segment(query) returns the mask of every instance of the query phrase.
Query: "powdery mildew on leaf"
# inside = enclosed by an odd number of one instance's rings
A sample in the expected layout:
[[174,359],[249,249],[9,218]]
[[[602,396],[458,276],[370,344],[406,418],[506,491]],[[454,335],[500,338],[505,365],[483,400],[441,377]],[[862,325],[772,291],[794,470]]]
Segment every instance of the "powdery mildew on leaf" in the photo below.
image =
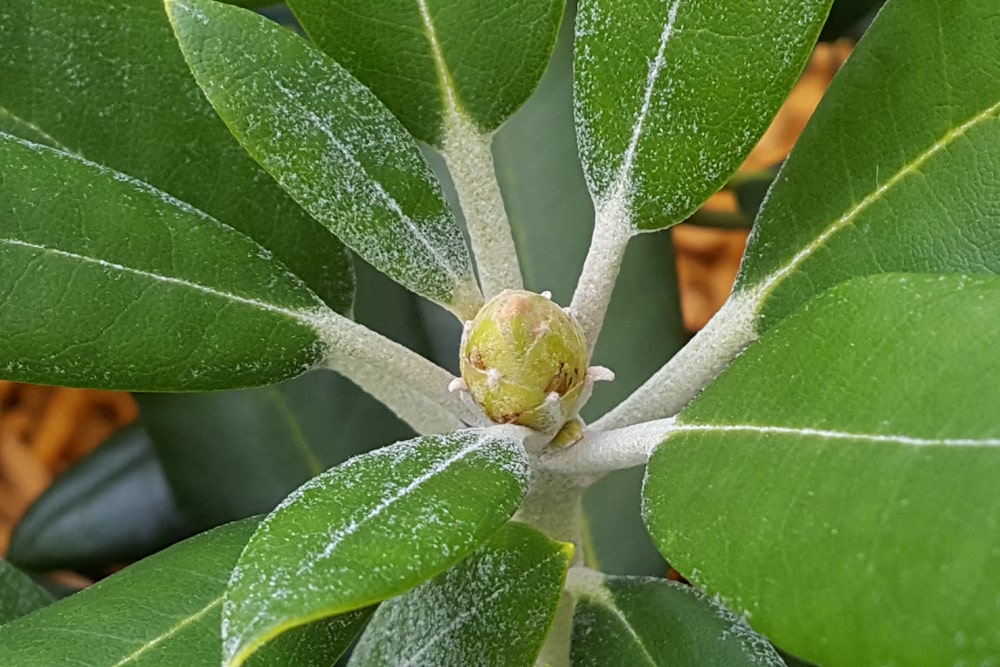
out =
[[440,303],[467,311],[478,303],[469,254],[439,186],[411,136],[373,94],[336,63],[293,33],[252,13],[221,5],[212,6],[198,0],[172,0],[168,5],[183,51],[203,91],[246,149],[299,204],[371,264],[410,289]]
[[623,223],[642,230],[657,229],[680,221],[710,195],[733,173],[764,130],[803,66],[829,5],[827,1],[791,2],[784,0],[756,0],[752,2],[708,2],[701,0],[661,0],[652,3],[615,0],[585,0],[577,14],[575,66],[575,108],[578,142],[587,180],[597,207],[625,208],[627,216]]
[[351,664],[360,666],[383,665],[528,665],[537,656],[555,612],[570,555],[561,545],[520,524],[508,524],[489,541],[453,568],[406,594],[381,605],[354,652]]
[[355,458],[311,480],[287,497],[263,522],[248,545],[232,575],[223,614],[224,655],[236,665],[260,644],[288,629],[317,618],[359,608],[403,592],[457,562],[511,516],[524,494],[530,474],[524,448],[501,427],[412,439]]
[[[575,665],[578,658],[585,658],[580,664],[606,664],[607,655],[600,651],[612,637],[621,649],[623,640],[651,667],[661,664],[663,659],[698,662],[691,664],[736,664],[766,667],[783,667],[785,663],[767,640],[749,627],[744,620],[705,594],[689,586],[654,578],[607,576],[594,572],[575,571],[571,588],[580,600],[574,620],[574,638],[592,651],[585,656],[582,650],[573,654]],[[652,618],[660,619],[657,626],[650,623]],[[601,607],[607,615],[594,613]],[[608,626],[609,617],[617,627]]]
[[[0,205],[9,212],[0,239],[7,279],[2,307],[8,322],[8,359],[2,366],[17,379],[151,390],[158,388],[220,388],[281,379],[310,368],[324,358],[327,351],[315,313],[334,313],[296,276],[252,240],[200,210],[142,181],[74,155],[0,133],[0,151],[7,167]],[[83,316],[73,309],[81,299],[93,300],[98,290],[103,298]],[[49,326],[61,320],[64,312],[73,314],[75,327]],[[89,354],[65,354],[72,347],[89,350]],[[225,340],[230,346],[220,353],[219,340]],[[39,266],[48,267],[45,276],[38,275]]]

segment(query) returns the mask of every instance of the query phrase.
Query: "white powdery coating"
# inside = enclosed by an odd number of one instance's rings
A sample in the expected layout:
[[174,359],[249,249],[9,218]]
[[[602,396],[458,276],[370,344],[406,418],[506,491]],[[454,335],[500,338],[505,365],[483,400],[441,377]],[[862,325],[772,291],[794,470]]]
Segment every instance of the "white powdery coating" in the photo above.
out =
[[[200,86],[252,155],[300,205],[374,266],[416,292],[465,314],[476,309],[479,299],[466,246],[435,178],[411,136],[394,116],[369,91],[338,64],[290,32],[259,17],[240,15],[240,21],[253,22],[255,31],[269,33],[273,39],[253,42],[260,51],[247,52],[245,45],[229,40],[233,26],[220,26],[228,62],[224,70],[212,51],[185,51]],[[182,47],[189,31],[200,37],[219,37],[212,32],[213,15],[207,29],[181,24]],[[171,8],[175,18],[192,10],[176,1]],[[233,10],[224,10],[235,25],[238,21]]]
[[[423,575],[439,561],[470,542],[477,525],[457,523],[446,498],[419,493],[423,486],[466,460],[479,469],[492,471],[496,485],[512,482],[525,489],[531,474],[522,445],[514,439],[522,430],[493,427],[405,441],[354,458],[310,480],[286,498],[259,526],[233,571],[223,609],[222,633],[226,660],[235,657],[278,628],[296,625],[339,604],[369,604],[368,591]],[[412,544],[412,558],[407,562],[374,563],[358,561],[359,556],[370,556],[376,542],[391,550],[391,544]],[[300,523],[311,517],[330,517],[331,523],[318,531]],[[364,543],[349,540],[363,531]],[[483,490],[469,488],[470,499]],[[413,468],[400,477],[400,467]]]
[[613,471],[646,464],[654,449],[675,429],[674,418],[667,418],[609,431],[599,431],[592,428],[585,429],[582,439],[570,447],[559,449],[548,449],[539,457],[538,464],[540,469],[567,474],[582,475],[598,475]]
[[756,310],[759,304],[754,294],[734,293],[717,313],[681,351],[624,401],[592,425],[594,429],[606,431],[660,418],[674,416],[720,373],[758,336],[755,327]]
[[523,555],[507,550],[498,550],[488,542],[455,567],[403,596],[384,603],[380,606],[352,656],[351,665],[379,664],[418,667],[425,665],[507,665],[502,656],[484,654],[483,643],[519,645],[527,634],[549,624],[552,609],[546,607],[547,597],[558,598],[560,588],[557,584],[552,590],[538,589],[548,581],[532,582],[533,575],[550,568],[564,566],[565,556],[559,551],[525,569]]
[[491,150],[492,135],[479,133],[469,120],[455,113],[449,114],[446,119],[443,156],[450,172],[464,213],[481,284],[487,300],[507,289],[522,289],[523,285],[516,251],[502,196],[495,174]]
[[[738,643],[745,659],[749,659],[752,664],[764,667],[784,667],[785,663],[769,642],[747,625],[745,620],[725,607],[721,602],[690,586],[648,577],[625,577],[605,576],[598,572],[584,568],[572,568],[567,579],[567,589],[577,598],[602,606],[613,615],[644,652],[646,641],[660,639],[652,637],[645,638],[637,633],[629,619],[629,615],[619,607],[614,594],[607,584],[615,585],[661,587],[695,600],[705,605],[713,620],[717,621],[718,633],[716,639],[719,643],[734,641]],[[580,631],[585,633],[599,630],[585,621],[592,620],[582,616],[579,620]],[[693,646],[703,642],[708,649],[710,641],[702,639]],[[703,619],[692,619],[692,623],[703,623]],[[665,625],[664,632],[669,633],[671,628]],[[646,653],[652,665],[654,658]]]
[[318,333],[326,348],[326,366],[342,374],[391,409],[421,435],[450,432],[471,425],[484,425],[482,415],[447,388],[456,379],[447,371],[409,349],[355,322],[326,309],[311,312],[309,321]]
[[[676,0],[667,11],[654,56],[648,60],[645,79],[634,90],[627,82],[622,91],[628,109],[632,109],[631,132],[626,147],[606,146],[603,127],[619,125],[621,121],[621,108],[603,109],[587,102],[597,97],[597,88],[608,82],[598,80],[590,73],[599,71],[605,67],[592,52],[589,43],[615,33],[613,4],[596,0],[584,5],[578,13],[576,27],[575,83],[574,106],[578,142],[588,184],[597,208],[606,207],[609,197],[622,198],[628,211],[641,186],[641,179],[637,180],[634,173],[635,162],[651,111],[661,115],[669,100],[671,89],[659,86],[666,64],[665,49],[673,34],[680,1]],[[652,128],[654,133],[663,133],[663,128]]]

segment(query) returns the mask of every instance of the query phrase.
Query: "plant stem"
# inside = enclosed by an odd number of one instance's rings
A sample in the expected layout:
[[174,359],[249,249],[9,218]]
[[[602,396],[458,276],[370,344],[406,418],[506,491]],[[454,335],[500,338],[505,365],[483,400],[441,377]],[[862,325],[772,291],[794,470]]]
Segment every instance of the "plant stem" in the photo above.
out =
[[644,465],[655,448],[671,431],[675,420],[671,417],[608,431],[600,431],[588,428],[580,441],[565,449],[549,449],[539,457],[538,468],[566,475],[595,477],[617,470]]
[[330,311],[317,314],[314,323],[328,347],[327,367],[342,374],[388,407],[420,434],[442,433],[484,423],[484,418],[463,402],[458,394],[448,391],[448,384],[455,378],[449,372],[409,349],[362,325]]
[[598,206],[595,215],[595,226],[587,256],[569,309],[583,328],[588,347],[588,355],[592,353],[600,333],[628,242],[634,232],[629,223],[625,200],[621,197],[610,197],[605,203]]
[[554,473],[540,467],[533,461],[533,476],[530,489],[516,515],[515,519],[528,523],[546,534],[553,539],[574,544],[574,563],[578,562],[582,563],[583,554],[582,541],[582,498],[585,488],[589,485],[589,481],[576,476]]
[[614,409],[592,424],[595,430],[610,430],[657,419],[674,416],[720,373],[757,337],[754,321],[759,299],[755,293],[734,293],[710,321],[683,348],[646,382]]
[[465,218],[481,286],[487,300],[505,289],[522,289],[523,285],[517,255],[502,196],[495,173],[491,149],[492,135],[478,131],[464,116],[457,112],[450,115],[447,123],[442,154],[452,177]]

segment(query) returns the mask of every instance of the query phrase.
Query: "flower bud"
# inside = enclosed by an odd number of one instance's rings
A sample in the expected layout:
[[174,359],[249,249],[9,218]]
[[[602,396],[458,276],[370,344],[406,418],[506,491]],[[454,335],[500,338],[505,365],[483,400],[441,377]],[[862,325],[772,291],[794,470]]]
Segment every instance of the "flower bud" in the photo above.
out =
[[573,416],[584,388],[587,374],[587,349],[581,327],[562,309],[545,296],[522,290],[506,290],[487,303],[466,327],[462,340],[460,356],[461,374],[467,389],[489,419],[498,423],[515,423],[541,431],[556,429]]

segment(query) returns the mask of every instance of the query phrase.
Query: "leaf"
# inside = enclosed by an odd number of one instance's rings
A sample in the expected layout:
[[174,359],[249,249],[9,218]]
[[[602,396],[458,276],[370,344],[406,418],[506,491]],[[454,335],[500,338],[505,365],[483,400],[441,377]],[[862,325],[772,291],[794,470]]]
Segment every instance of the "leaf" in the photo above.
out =
[[130,425],[103,443],[91,454],[59,476],[31,506],[17,524],[11,538],[7,558],[20,567],[39,571],[60,569],[83,570],[127,563],[146,556],[190,534],[188,527],[176,508],[162,469],[145,431],[137,425]]
[[313,620],[367,606],[402,593],[460,561],[508,519],[520,503],[527,486],[529,472],[525,451],[508,426],[407,440],[355,458],[316,477],[295,491],[264,520],[242,554],[231,579],[224,610],[224,664],[239,665],[262,643],[294,627]]
[[184,514],[197,526],[202,528],[273,509],[282,498],[313,476],[351,456],[413,434],[392,413],[343,378],[329,371],[319,370],[278,385],[238,391],[203,394],[159,394],[138,396],[143,422],[149,430]]
[[[241,550],[255,528],[257,520],[247,520],[218,528],[190,539],[129,567],[86,589],[19,620],[0,627],[0,663],[22,667],[48,667],[71,664],[103,666],[118,665],[165,666],[178,664],[217,665],[220,645],[220,613],[225,584]],[[357,633],[369,612],[362,611],[326,622],[311,624],[261,654],[253,667],[288,667],[305,664],[333,664]],[[155,600],[154,607],[141,606]]]
[[299,204],[372,265],[413,291],[447,307],[470,320],[483,300],[473,277],[468,250],[437,183],[412,138],[385,107],[341,66],[294,33],[256,14],[208,0],[167,0],[167,9],[185,57],[204,92],[241,144]]
[[434,579],[403,595],[381,604],[355,649],[350,664],[361,666],[415,664],[438,665],[459,665],[488,664],[529,666],[534,664],[553,619],[572,554],[572,546],[554,541],[527,525],[510,522],[464,560]]
[[769,331],[682,412],[674,431],[653,455],[647,471],[644,505],[646,524],[665,557],[689,579],[705,588],[783,648],[819,664],[979,664],[1000,653],[995,601],[1000,599],[1000,551],[996,550],[1000,511],[1000,426],[988,406],[1000,402],[1000,356],[995,329],[1000,313],[1000,278],[887,274],[853,280],[830,290]]
[[737,282],[735,297],[755,303],[758,329],[762,332],[820,292],[851,277],[883,272],[996,273],[1000,270],[1000,228],[996,223],[997,179],[988,176],[1000,161],[1000,95],[996,82],[1000,76],[1000,13],[992,0],[973,0],[957,4],[936,0],[924,3],[888,2],[835,80],[780,173],[760,213]]
[[805,2],[686,0],[581,0],[577,18],[575,57],[575,110],[580,153],[590,190],[599,213],[613,211],[630,230],[650,231],[679,223],[727,181],[761,136],[803,68],[829,9],[830,0],[809,0]]
[[144,181],[200,209],[253,238],[304,280],[331,308],[344,314],[350,310],[353,293],[352,261],[341,243],[292,201],[265,172],[248,157],[211,108],[191,76],[173,36],[161,0],[105,0],[98,5],[58,0],[3,0],[0,13],[0,113],[0,129],[39,143],[67,150]]
[[293,0],[289,5],[315,43],[372,90],[418,139],[440,148],[445,144],[455,114],[468,119],[485,135],[493,132],[528,99],[543,74],[556,39],[564,4],[564,0],[509,0],[501,4],[488,0],[464,0],[456,3],[437,0],[393,0],[375,4],[361,0],[342,0],[332,3],[321,0]]
[[569,587],[576,595],[571,656],[573,666],[636,665],[723,665],[735,667],[739,665],[784,667],[784,662],[766,640],[752,631],[741,619],[710,598],[686,585],[653,578],[603,576],[593,571],[588,571]]
[[51,595],[29,577],[7,561],[0,558],[0,625],[42,608],[52,603],[53,599]]
[[249,238],[145,183],[74,156],[0,134],[0,163],[5,165],[0,194],[0,319],[4,324],[0,371],[6,379],[37,383],[134,390],[208,390],[268,383],[296,375],[324,359],[326,345],[320,341],[325,319],[336,317],[300,280]]

